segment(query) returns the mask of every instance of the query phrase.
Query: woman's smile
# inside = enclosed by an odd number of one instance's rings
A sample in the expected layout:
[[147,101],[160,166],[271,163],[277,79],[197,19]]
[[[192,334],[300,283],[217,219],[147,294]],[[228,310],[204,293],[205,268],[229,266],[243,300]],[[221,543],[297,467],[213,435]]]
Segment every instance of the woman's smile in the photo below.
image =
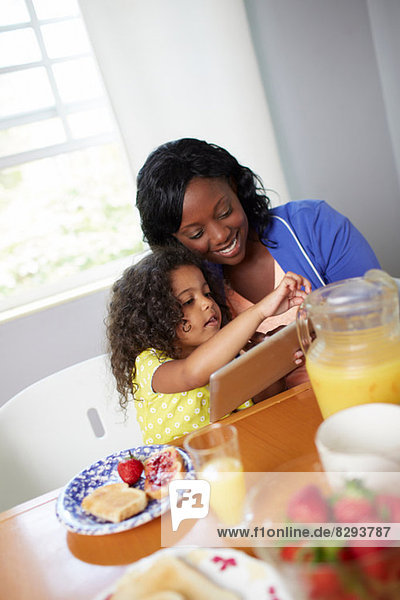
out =
[[240,251],[239,236],[239,232],[238,230],[232,241],[224,249],[216,250],[214,252],[221,255],[226,258],[231,258],[236,255]]
[[231,265],[237,264],[243,260],[246,252],[246,244],[248,232],[248,223],[246,215],[234,190],[227,180],[220,178],[205,178],[195,177],[189,183],[186,189],[183,205],[181,225],[175,236],[183,245],[204,258],[212,262]]

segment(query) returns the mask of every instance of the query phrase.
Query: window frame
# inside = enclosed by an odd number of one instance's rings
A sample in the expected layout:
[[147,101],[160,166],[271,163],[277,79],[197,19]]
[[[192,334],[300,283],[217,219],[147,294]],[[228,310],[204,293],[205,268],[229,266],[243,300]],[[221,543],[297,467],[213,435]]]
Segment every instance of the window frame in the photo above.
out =
[[[33,149],[0,156],[0,171],[35,161],[111,143],[117,143],[125,150],[96,58],[92,49],[87,51],[54,58],[49,57],[46,48],[46,44],[40,28],[45,25],[78,20],[85,29],[90,45],[90,39],[80,9],[73,15],[42,19],[37,16],[33,0],[23,0],[29,16],[26,21],[7,25],[0,25],[0,33],[32,28],[42,56],[41,60],[0,67],[0,75],[41,67],[45,68],[54,98],[54,105],[26,112],[21,112],[5,117],[0,117],[0,131],[53,118],[59,118],[64,129],[66,142],[34,148]],[[91,267],[84,271],[79,271],[65,279],[43,284],[0,299],[0,324],[66,302],[109,288],[126,267],[135,262],[148,252],[147,244],[143,244],[143,251]],[[102,86],[102,93],[101,97],[76,101],[63,101],[59,92],[56,79],[53,72],[53,66],[59,64],[87,58],[91,58],[98,73]],[[101,108],[108,109],[113,127],[112,131],[77,138],[73,136],[68,123],[68,116],[88,110]],[[128,159],[126,160],[128,179],[133,185]]]
[[22,71],[40,67],[45,68],[55,102],[53,106],[28,112],[17,113],[11,116],[0,118],[0,131],[14,127],[39,122],[51,118],[59,118],[62,123],[66,138],[65,142],[7,155],[0,157],[0,170],[43,158],[51,157],[64,153],[71,152],[93,146],[119,141],[119,136],[116,130],[77,139],[73,137],[68,122],[68,115],[94,108],[107,108],[111,111],[108,99],[103,87],[103,97],[75,102],[64,102],[61,97],[53,71],[53,66],[62,63],[84,58],[91,58],[98,69],[95,57],[93,52],[79,53],[62,57],[50,58],[47,53],[46,45],[41,32],[41,26],[74,20],[78,20],[85,26],[82,16],[78,14],[73,16],[56,17],[48,19],[38,19],[32,0],[24,0],[28,11],[30,20],[22,23],[0,26],[0,34],[5,32],[31,28],[34,33],[42,55],[42,60],[9,66],[0,68],[0,75]]

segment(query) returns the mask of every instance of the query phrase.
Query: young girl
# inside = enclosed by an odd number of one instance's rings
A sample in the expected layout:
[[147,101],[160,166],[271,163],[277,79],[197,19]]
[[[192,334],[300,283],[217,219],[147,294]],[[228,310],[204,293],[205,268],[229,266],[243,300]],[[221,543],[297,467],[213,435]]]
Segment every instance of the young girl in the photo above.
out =
[[[157,248],[137,264],[127,269],[113,287],[107,326],[112,369],[117,381],[117,388],[121,396],[120,405],[125,408],[131,393],[136,401],[136,409],[145,444],[166,443],[209,423],[209,398],[208,383],[211,374],[237,356],[262,321],[269,315],[282,312],[300,304],[312,287],[308,280],[293,273],[287,273],[275,290],[231,321],[222,291],[202,262],[184,248]],[[250,400],[243,407],[251,405]]]

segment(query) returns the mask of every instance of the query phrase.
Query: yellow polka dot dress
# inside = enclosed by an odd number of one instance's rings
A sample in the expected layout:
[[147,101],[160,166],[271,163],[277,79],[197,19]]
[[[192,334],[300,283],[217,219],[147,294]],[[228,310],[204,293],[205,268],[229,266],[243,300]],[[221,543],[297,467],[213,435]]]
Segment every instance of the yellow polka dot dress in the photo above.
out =
[[136,375],[132,381],[139,387],[135,394],[137,416],[145,444],[152,444],[167,443],[174,439],[206,425],[210,423],[209,390],[208,385],[185,392],[169,394],[155,393],[152,388],[152,378],[155,371],[162,363],[172,359],[159,354],[153,349],[147,349],[136,358]]

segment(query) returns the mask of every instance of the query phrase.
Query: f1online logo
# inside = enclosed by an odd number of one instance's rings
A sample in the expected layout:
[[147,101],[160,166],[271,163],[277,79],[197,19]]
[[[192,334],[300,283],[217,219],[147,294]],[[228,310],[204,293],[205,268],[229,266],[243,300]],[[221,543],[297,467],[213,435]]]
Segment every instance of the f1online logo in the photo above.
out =
[[173,480],[169,485],[169,493],[172,523],[172,530],[177,531],[180,523],[185,519],[194,518],[198,519],[206,517],[209,511],[210,495],[210,485],[207,480]]

